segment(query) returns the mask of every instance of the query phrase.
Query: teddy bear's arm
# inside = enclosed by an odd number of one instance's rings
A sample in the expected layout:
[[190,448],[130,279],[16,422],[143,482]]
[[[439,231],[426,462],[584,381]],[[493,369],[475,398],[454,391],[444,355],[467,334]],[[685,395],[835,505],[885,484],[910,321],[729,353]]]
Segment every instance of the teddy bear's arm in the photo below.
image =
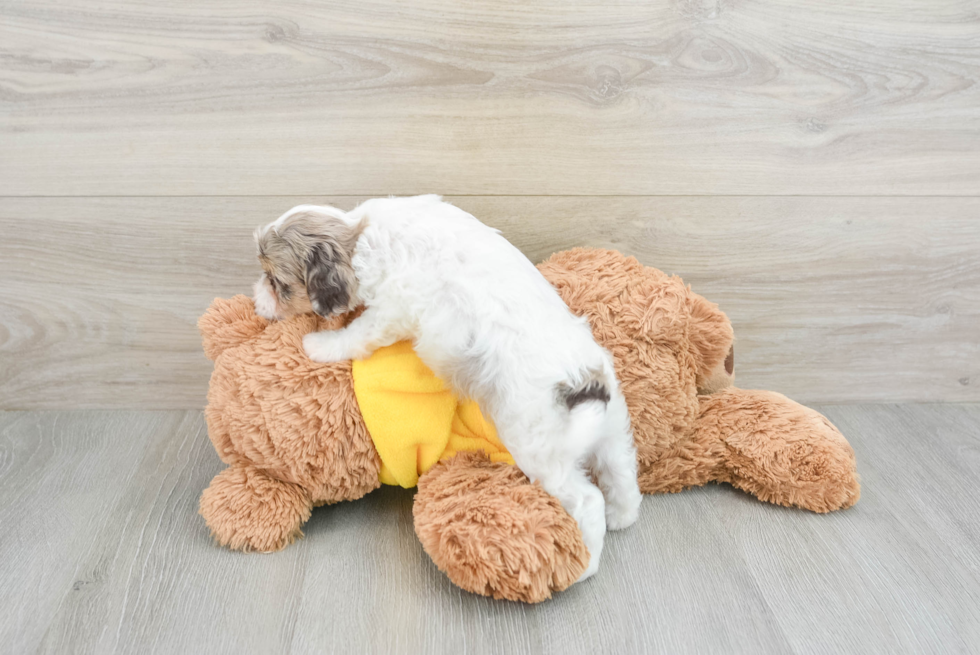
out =
[[200,511],[218,544],[237,550],[268,552],[280,550],[302,535],[301,527],[310,517],[313,503],[306,491],[299,485],[273,478],[252,465],[236,465],[226,469],[217,475],[201,496]]

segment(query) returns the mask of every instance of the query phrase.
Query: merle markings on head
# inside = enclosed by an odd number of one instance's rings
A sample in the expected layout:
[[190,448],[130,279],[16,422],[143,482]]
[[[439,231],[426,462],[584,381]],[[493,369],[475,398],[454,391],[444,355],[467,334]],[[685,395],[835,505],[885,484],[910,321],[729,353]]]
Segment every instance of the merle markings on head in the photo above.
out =
[[278,319],[311,311],[326,317],[350,311],[357,306],[357,281],[352,264],[355,245],[364,225],[348,222],[343,212],[327,207],[300,206],[291,210],[274,222],[254,232],[259,257],[264,273],[254,286],[256,311],[265,318]]

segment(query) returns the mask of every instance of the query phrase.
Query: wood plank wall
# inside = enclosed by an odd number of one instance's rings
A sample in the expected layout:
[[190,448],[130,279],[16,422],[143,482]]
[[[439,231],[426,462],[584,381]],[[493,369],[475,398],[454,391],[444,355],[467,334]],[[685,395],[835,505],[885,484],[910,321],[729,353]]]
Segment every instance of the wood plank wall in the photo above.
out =
[[212,297],[246,291],[257,272],[249,231],[299,202],[329,202],[345,208],[373,195],[437,192],[500,229],[536,262],[556,250],[578,245],[614,247],[685,279],[729,313],[736,327],[739,385],[780,390],[804,402],[980,401],[980,14],[974,1],[871,0],[867,2],[714,0],[480,3],[439,0],[152,2],[141,0],[0,2],[0,409],[99,407],[180,408],[202,406],[209,372],[194,325]]

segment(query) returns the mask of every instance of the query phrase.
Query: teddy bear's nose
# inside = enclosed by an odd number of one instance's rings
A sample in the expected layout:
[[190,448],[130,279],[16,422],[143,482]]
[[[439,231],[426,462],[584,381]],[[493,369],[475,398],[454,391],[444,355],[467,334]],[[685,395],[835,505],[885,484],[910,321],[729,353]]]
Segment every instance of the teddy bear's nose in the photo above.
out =
[[725,360],[724,364],[726,372],[730,375],[734,374],[733,373],[734,367],[734,348],[732,345],[728,354]]

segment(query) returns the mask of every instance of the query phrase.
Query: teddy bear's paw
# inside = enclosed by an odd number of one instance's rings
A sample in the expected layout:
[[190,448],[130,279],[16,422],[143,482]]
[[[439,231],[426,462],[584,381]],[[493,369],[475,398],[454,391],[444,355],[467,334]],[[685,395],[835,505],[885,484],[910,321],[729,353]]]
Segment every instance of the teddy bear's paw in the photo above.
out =
[[313,361],[321,363],[332,363],[344,361],[353,358],[351,353],[344,346],[342,339],[338,333],[322,331],[310,333],[304,336],[303,341],[304,349],[309,358]]
[[272,478],[259,469],[235,466],[222,471],[202,494],[199,511],[205,519],[214,539],[220,544],[235,550],[269,552],[280,550],[302,536],[301,527],[311,514],[312,504],[306,493],[297,485]]

